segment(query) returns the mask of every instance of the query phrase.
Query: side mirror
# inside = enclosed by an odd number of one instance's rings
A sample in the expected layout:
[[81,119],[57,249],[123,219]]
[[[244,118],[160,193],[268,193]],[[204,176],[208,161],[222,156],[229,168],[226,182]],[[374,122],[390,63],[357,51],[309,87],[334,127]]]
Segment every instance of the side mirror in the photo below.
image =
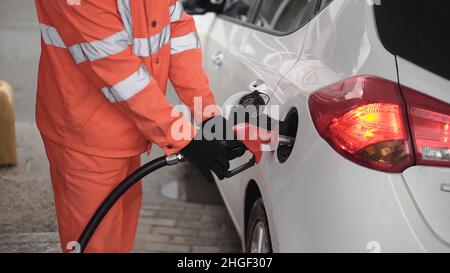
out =
[[185,12],[191,15],[201,15],[206,13],[209,12],[221,13],[224,7],[225,1],[226,0],[183,0],[183,5]]

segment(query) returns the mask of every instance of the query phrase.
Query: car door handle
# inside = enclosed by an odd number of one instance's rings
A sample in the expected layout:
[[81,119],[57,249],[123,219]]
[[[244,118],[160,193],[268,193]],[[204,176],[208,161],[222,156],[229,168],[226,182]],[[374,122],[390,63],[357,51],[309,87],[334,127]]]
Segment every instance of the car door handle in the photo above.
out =
[[212,61],[215,65],[220,66],[221,66],[224,60],[225,56],[223,52],[221,51],[219,51],[214,54],[213,53],[212,60]]

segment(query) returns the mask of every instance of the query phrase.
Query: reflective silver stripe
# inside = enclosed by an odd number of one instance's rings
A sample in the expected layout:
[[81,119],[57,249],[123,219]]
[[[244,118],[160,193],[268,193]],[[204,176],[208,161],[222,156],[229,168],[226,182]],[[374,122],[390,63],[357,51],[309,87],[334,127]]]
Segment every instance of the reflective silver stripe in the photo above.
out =
[[118,53],[126,49],[130,43],[130,40],[127,32],[124,30],[104,39],[90,42],[76,44],[68,48],[77,64],[87,61],[93,61],[107,57]]
[[197,32],[193,32],[186,35],[178,37],[172,37],[170,42],[171,44],[171,55],[177,54],[188,50],[199,48],[201,48],[200,40],[198,35]]
[[180,20],[184,10],[183,11],[183,6],[181,2],[179,1],[175,1],[177,2],[173,5],[169,7],[170,15],[170,21],[171,23],[176,21]]
[[112,102],[121,102],[126,101],[131,98],[138,93],[146,88],[150,83],[152,79],[146,67],[142,64],[138,70],[130,76],[111,87],[106,87],[101,90],[108,99]]
[[170,39],[170,24],[169,26],[164,27],[161,32],[152,36],[148,38],[135,38],[133,41],[133,50],[136,55],[143,57],[147,57],[155,54],[165,45],[169,43]]
[[118,11],[119,11],[124,27],[128,34],[130,39],[130,44],[133,37],[133,29],[132,18],[130,0],[117,0]]
[[61,48],[66,48],[66,46],[63,41],[56,28],[41,23],[40,26],[42,36],[45,44]]

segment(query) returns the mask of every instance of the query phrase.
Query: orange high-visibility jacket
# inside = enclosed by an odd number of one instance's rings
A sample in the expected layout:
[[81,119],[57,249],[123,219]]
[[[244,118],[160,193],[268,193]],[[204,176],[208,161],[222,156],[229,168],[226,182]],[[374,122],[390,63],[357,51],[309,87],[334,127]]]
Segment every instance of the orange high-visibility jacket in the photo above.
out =
[[42,50],[39,68],[37,102],[37,124],[42,135],[62,145],[90,154],[111,157],[120,157],[134,155],[144,151],[151,142],[163,148],[167,155],[178,151],[188,143],[191,139],[180,139],[171,134],[172,125],[183,123],[193,133],[195,129],[191,122],[181,115],[172,115],[173,106],[165,98],[167,83],[169,78],[179,97],[194,112],[194,97],[202,97],[203,106],[214,105],[214,99],[208,86],[208,81],[202,67],[202,58],[199,40],[192,17],[184,12],[180,1],[174,0],[36,0],[36,4],[42,33]]

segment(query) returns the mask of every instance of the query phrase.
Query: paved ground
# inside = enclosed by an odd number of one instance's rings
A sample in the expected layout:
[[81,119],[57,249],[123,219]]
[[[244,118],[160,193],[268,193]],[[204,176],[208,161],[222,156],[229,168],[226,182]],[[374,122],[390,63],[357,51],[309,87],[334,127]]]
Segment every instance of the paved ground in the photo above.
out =
[[[240,252],[239,240],[230,219],[217,191],[215,185],[206,183],[192,167],[186,164],[160,170],[144,180],[144,197],[134,252]],[[0,252],[59,252],[59,243],[55,218],[53,198],[48,171],[48,166],[39,136],[33,125],[25,122],[17,122],[19,166],[12,169],[0,169],[0,228]],[[161,152],[155,149],[153,157],[158,156]],[[145,154],[143,160],[150,160]]]
[[[48,171],[48,166],[39,136],[34,124],[34,105],[36,84],[36,70],[40,48],[40,41],[33,0],[0,0],[0,79],[6,80],[14,87],[16,100],[17,132],[19,159],[19,166],[12,169],[0,169],[0,252],[55,252],[59,250],[53,200]],[[144,199],[135,248],[135,252],[235,252],[240,250],[239,240],[215,186],[204,182],[195,170],[187,165],[163,169],[148,178],[144,185]],[[171,93],[170,100],[176,102],[176,97]],[[156,148],[152,156],[156,156],[160,153]],[[145,156],[144,160],[150,159]]]

